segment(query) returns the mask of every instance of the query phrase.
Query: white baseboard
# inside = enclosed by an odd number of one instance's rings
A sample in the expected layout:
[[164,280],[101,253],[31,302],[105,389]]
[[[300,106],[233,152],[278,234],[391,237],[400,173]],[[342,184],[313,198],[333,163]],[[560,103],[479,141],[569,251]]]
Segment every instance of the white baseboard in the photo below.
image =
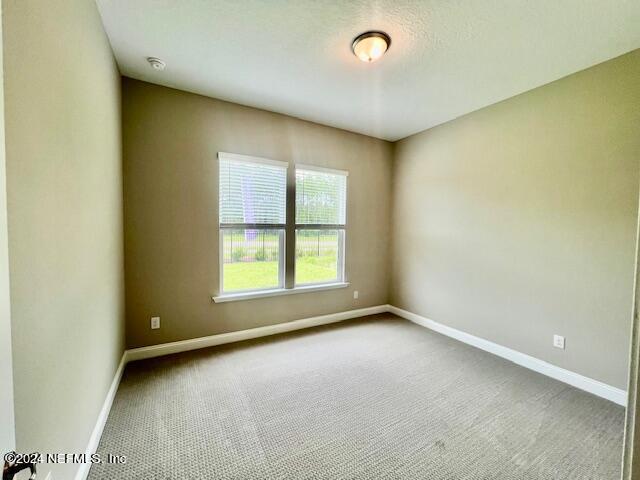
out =
[[[99,414],[85,451],[86,456],[89,457],[96,452],[103,430],[109,415],[110,410],[122,376],[126,362],[126,350],[120,361],[102,407]],[[92,463],[82,463],[75,475],[75,480],[86,480]]]
[[381,305],[319,316],[272,325],[244,330],[173,342],[150,346],[131,349],[125,352],[127,362],[155,357],[192,350],[267,336],[328,324],[359,317],[387,312],[388,305]]
[[627,404],[627,392],[623,390],[554,365],[539,359],[506,347],[464,332],[394,306],[388,304],[387,311],[424,327],[496,355],[524,367],[558,380],[623,406]]

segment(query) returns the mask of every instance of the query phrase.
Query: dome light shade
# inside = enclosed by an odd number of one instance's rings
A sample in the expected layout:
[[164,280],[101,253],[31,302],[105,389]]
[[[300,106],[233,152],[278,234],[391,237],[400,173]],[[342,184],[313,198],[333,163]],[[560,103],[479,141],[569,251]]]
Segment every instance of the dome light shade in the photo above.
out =
[[380,58],[388,49],[391,43],[391,39],[386,33],[379,31],[368,31],[356,37],[352,44],[352,51],[358,58],[364,62],[372,62]]

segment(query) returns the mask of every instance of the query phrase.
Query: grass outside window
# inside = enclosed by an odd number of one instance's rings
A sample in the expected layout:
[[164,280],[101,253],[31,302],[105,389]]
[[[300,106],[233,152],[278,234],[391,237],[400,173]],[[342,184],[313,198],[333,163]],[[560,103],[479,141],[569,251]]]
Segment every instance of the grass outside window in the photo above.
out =
[[[279,239],[278,235],[269,230],[254,232],[239,230],[230,230],[223,235],[224,248],[223,253],[223,292],[230,292],[261,289],[278,288],[278,245]],[[315,232],[299,237],[296,252],[296,284],[310,284],[329,283],[337,279],[338,252],[335,232]]]

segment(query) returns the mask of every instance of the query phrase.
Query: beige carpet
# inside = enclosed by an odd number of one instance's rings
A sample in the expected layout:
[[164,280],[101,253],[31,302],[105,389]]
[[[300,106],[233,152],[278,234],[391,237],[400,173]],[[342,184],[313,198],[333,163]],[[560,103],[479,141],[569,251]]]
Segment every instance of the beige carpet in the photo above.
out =
[[128,456],[126,465],[93,465],[90,480],[175,479],[416,479],[450,480],[465,479],[619,479],[624,409],[616,405],[400,319],[386,314],[314,329],[128,364],[97,451]]

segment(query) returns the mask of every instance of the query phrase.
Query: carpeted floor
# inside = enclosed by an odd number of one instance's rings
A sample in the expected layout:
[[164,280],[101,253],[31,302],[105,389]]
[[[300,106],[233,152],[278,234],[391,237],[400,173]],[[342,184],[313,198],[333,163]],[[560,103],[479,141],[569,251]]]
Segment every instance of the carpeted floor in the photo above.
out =
[[313,329],[128,364],[97,452],[126,455],[126,465],[93,465],[89,480],[178,479],[425,479],[436,480],[479,479],[579,479],[618,480],[620,472],[624,409],[611,403],[388,314]]

